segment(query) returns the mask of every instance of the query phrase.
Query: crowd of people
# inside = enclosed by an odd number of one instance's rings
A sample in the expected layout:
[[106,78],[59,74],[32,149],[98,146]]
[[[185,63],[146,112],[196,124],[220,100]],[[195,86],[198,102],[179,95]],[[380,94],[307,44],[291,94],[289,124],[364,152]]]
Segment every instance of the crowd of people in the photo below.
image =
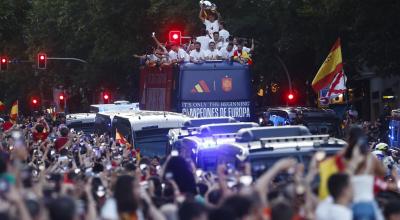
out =
[[161,66],[184,62],[201,63],[212,60],[228,60],[251,65],[253,62],[250,55],[254,52],[254,38],[251,42],[251,47],[246,47],[246,41],[233,36],[225,29],[225,25],[220,14],[217,12],[210,12],[206,13],[203,4],[200,9],[199,18],[205,26],[201,31],[200,36],[191,38],[188,43],[181,44],[177,43],[161,44],[153,32],[152,37],[157,45],[150,54],[138,55],[134,55],[135,58],[139,58],[142,64],[149,66]]
[[38,219],[64,220],[85,219],[127,220],[137,219],[168,220],[271,219],[275,220],[310,219],[388,219],[392,220],[400,218],[399,180],[396,169],[384,166],[371,151],[366,134],[361,126],[351,126],[348,131],[347,139],[348,145],[334,156],[327,157],[321,152],[316,152],[309,164],[303,164],[291,158],[283,158],[275,163],[259,177],[252,176],[250,165],[246,162],[236,168],[226,164],[220,164],[215,172],[207,172],[197,168],[194,161],[189,158],[185,158],[175,151],[165,157],[145,157],[136,151],[106,135],[85,134],[68,128],[59,121],[52,121],[50,117],[39,115],[31,118],[21,118],[16,122],[0,121],[0,219],[19,219],[23,220]]

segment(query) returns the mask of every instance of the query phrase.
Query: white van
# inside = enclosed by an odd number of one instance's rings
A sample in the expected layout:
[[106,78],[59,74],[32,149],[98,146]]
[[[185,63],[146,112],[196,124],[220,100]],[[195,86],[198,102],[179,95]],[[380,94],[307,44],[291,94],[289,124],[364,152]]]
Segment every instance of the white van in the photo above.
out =
[[182,128],[189,117],[179,113],[156,111],[136,111],[138,112],[126,113],[128,114],[115,115],[112,121],[112,125],[115,129],[120,134],[131,144],[137,149],[140,149],[141,155],[150,156],[163,156],[167,154],[169,149],[167,148],[168,142],[168,133],[170,129],[177,128]]

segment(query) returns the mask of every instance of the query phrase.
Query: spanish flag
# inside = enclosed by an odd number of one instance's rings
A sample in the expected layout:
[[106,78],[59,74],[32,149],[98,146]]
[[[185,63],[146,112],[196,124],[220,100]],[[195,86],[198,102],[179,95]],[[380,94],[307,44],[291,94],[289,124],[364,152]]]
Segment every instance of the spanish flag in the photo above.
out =
[[324,200],[325,198],[329,196],[328,185],[328,181],[331,176],[336,173],[343,172],[345,171],[345,164],[342,155],[335,155],[321,162],[319,166],[320,181],[319,188],[319,196],[320,200]]
[[321,90],[329,86],[332,82],[334,78],[337,73],[342,72],[343,68],[342,57],[341,48],[340,37],[335,43],[332,48],[330,52],[322,65],[318,71],[315,77],[312,82],[312,86],[315,92],[317,92],[317,93]]
[[116,129],[116,138],[115,138],[117,143],[122,144],[124,144],[124,146],[127,142],[128,144],[128,142],[124,136]]
[[0,100],[0,111],[3,111],[5,108],[4,102],[3,104]]
[[10,114],[10,118],[12,121],[16,121],[16,120],[18,116],[18,100],[14,102],[12,106]]

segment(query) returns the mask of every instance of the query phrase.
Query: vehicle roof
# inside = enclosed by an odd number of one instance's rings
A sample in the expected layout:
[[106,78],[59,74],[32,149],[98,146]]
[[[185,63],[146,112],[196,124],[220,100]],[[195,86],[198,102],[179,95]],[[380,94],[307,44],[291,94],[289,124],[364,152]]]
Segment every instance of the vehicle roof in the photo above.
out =
[[295,150],[299,148],[303,149],[308,148],[322,149],[331,148],[341,148],[345,146],[346,142],[340,139],[329,137],[329,135],[309,135],[305,136],[294,136],[280,137],[262,138],[258,141],[246,142],[236,142],[231,144],[249,148],[249,152],[268,151],[278,151]]
[[260,140],[262,138],[278,137],[293,136],[298,136],[311,135],[311,133],[307,127],[298,125],[300,126],[281,126],[265,127],[245,128],[238,131],[236,139],[237,142],[247,142]]
[[237,133],[240,129],[247,128],[255,127],[259,127],[259,125],[255,123],[251,122],[239,122],[235,123],[229,123],[213,124],[209,124],[200,126],[199,130],[201,136],[211,136],[215,134],[226,134]]
[[112,117],[117,115],[121,115],[130,114],[130,113],[140,111],[137,109],[124,109],[122,110],[116,110],[110,111],[98,112],[97,115],[104,116]]
[[400,109],[396,109],[391,111],[391,116],[393,117],[400,118]]
[[177,113],[172,112],[152,111],[135,111],[137,112],[132,112],[115,116],[114,119],[122,119],[129,120],[133,130],[141,130],[144,128],[148,128],[152,127],[157,128],[178,128],[182,127],[189,117],[185,115]]
[[331,109],[324,109],[309,107],[270,107],[272,108],[268,108],[267,111],[284,111],[290,113],[298,113],[309,114],[316,113],[320,114],[323,113],[331,115],[336,115],[336,113]]
[[127,110],[139,110],[139,103],[129,103],[121,102],[123,103],[117,102],[116,103],[108,104],[94,104],[89,107],[94,108],[98,108],[98,112],[110,111]]
[[239,69],[247,69],[249,68],[248,65],[244,65],[237,62],[216,61],[207,61],[205,62],[200,64],[190,63],[189,62],[181,64],[180,67],[181,70],[209,70],[216,69],[220,70],[224,69],[228,70]]
[[94,122],[96,114],[94,113],[77,113],[73,114],[70,114],[66,115],[66,122],[67,124],[76,122],[89,123]]

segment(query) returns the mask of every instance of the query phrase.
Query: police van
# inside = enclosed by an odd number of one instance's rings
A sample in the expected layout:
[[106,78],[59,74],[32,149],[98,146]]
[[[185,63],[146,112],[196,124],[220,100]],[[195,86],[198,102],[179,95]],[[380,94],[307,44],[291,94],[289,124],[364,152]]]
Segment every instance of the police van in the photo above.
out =
[[396,147],[396,148],[400,147],[400,109],[396,109],[391,111],[391,118],[389,124],[389,133],[388,138],[389,136],[389,142],[391,147]]
[[283,126],[279,127],[266,127],[241,129],[235,136],[235,142],[225,143],[217,146],[214,151],[208,150],[199,151],[198,162],[201,167],[206,170],[215,170],[218,164],[229,164],[234,167],[239,167],[245,160],[251,163],[253,176],[257,177],[272,166],[277,161],[283,158],[292,157],[296,158],[299,162],[304,163],[306,166],[315,152],[319,151],[323,152],[324,156],[332,155],[339,151],[346,143],[341,139],[331,138],[327,135],[312,135],[308,129],[304,126]]
[[139,110],[139,103],[131,103],[128,101],[117,101],[111,104],[94,104],[90,106],[90,112],[92,113],[96,113],[108,111],[115,111],[134,110]]
[[290,125],[302,124],[309,128],[310,132],[313,134],[328,134],[335,137],[342,137],[342,130],[340,126],[340,121],[336,114],[333,110],[329,109],[321,109],[305,107],[276,107],[274,108],[268,108],[266,111],[261,113],[259,119],[259,123],[263,125],[271,125],[275,126]]
[[86,134],[90,134],[94,133],[94,125],[96,113],[77,113],[75,114],[70,114],[66,115],[66,126],[71,129],[73,129],[78,132],[81,131],[85,133]]
[[229,123],[215,124],[201,125],[196,135],[186,137],[180,140],[180,155],[186,158],[191,158],[199,164],[201,168],[202,163],[199,163],[198,159],[205,150],[211,151],[213,155],[218,157],[222,155],[215,153],[218,145],[225,143],[230,143],[235,141],[236,134],[240,129],[247,128],[259,127],[259,125],[255,123],[251,122],[239,122],[235,123]]
[[251,86],[251,76],[249,66],[235,62],[219,61],[208,61],[200,64],[190,63],[161,67],[143,67],[140,71],[140,108],[146,110],[161,110],[179,112],[195,118],[218,117],[232,117],[240,121],[250,121],[253,114],[253,110]]
[[183,127],[182,128],[170,129],[168,135],[170,148],[173,149],[178,149],[179,151],[180,145],[180,140],[185,137],[196,135],[200,134],[200,127],[204,125],[211,124],[233,123],[237,122],[234,118],[230,117],[212,117],[208,118],[192,118],[188,120],[185,122]]
[[118,133],[137,149],[140,149],[141,155],[150,156],[163,156],[169,153],[167,148],[168,142],[168,138],[167,136],[170,129],[177,128],[182,128],[189,117],[178,113],[157,111],[137,111],[131,113],[115,115],[112,122],[112,125]]

